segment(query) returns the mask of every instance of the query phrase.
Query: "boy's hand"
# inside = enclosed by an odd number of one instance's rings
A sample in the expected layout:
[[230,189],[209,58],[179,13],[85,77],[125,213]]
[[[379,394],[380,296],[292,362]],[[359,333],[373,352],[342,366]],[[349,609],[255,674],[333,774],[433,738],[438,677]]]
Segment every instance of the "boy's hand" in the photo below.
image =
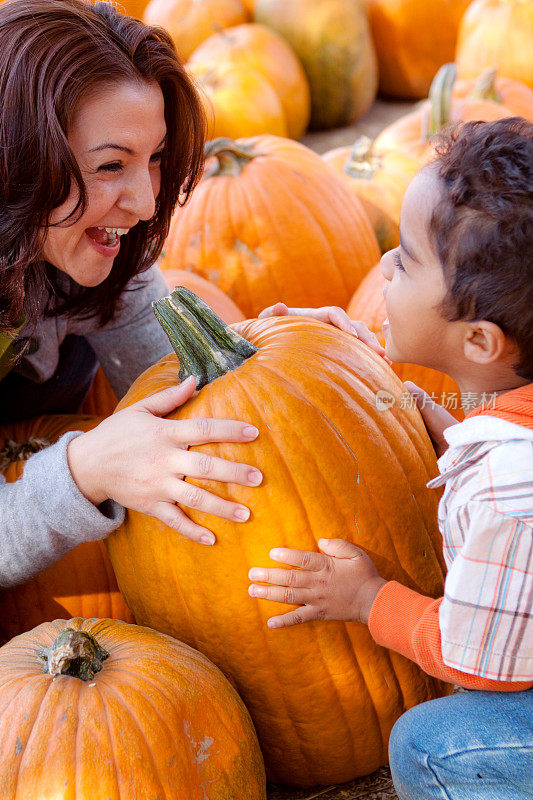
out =
[[270,628],[279,628],[319,619],[358,621],[367,624],[372,605],[377,594],[386,581],[379,576],[371,559],[358,547],[342,539],[320,539],[318,545],[324,554],[281,548],[270,551],[271,559],[300,568],[296,570],[252,568],[249,572],[249,579],[272,585],[268,586],[253,584],[249,587],[249,595],[284,603],[301,605],[301,607],[280,616],[270,618],[267,623]]
[[440,405],[434,402],[426,392],[411,381],[408,381],[403,384],[415,399],[418,408],[423,418],[426,427],[434,446],[437,456],[440,457],[448,449],[448,444],[443,435],[444,430],[454,424],[458,424],[458,420]]
[[322,322],[328,323],[341,330],[356,336],[361,341],[370,347],[390,364],[392,363],[385,354],[385,350],[379,342],[375,334],[371,332],[364,322],[351,320],[342,308],[335,306],[316,308],[288,308],[285,304],[280,302],[261,311],[258,318],[289,315],[294,316],[307,316]]

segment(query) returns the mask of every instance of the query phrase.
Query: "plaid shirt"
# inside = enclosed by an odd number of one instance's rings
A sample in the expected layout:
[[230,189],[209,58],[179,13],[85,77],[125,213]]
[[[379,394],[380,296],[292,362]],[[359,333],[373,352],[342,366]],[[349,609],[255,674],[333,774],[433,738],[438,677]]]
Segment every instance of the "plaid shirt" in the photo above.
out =
[[426,484],[431,488],[446,484],[439,506],[439,525],[443,540],[443,550],[448,568],[443,599],[438,612],[443,660],[446,665],[466,673],[497,680],[526,681],[533,678],[533,430],[489,415],[483,415],[468,419],[447,429],[444,435],[450,447],[438,461],[440,476]]

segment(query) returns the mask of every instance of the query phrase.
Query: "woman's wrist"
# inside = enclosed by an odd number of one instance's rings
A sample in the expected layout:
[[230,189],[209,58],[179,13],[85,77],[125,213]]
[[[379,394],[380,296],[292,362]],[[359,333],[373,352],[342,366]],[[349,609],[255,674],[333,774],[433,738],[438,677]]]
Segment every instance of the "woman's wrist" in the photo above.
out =
[[97,506],[109,498],[100,484],[101,468],[97,459],[92,458],[91,437],[91,431],[78,436],[69,443],[67,449],[67,461],[73,479],[80,491],[93,505]]

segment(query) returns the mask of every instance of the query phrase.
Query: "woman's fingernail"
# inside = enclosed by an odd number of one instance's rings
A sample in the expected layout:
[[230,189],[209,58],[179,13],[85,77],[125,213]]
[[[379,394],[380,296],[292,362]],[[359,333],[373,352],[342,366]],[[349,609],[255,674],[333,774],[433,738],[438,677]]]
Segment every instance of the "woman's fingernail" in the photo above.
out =
[[243,436],[248,439],[253,439],[257,437],[259,433],[258,429],[253,426],[247,426],[243,428],[242,433]]
[[213,545],[215,542],[215,538],[213,534],[202,534],[200,538],[200,542],[203,544],[208,545]]
[[259,485],[262,481],[263,477],[260,471],[256,470],[250,470],[248,474],[248,480],[250,484],[255,486]]
[[234,518],[240,521],[247,521],[250,515],[250,510],[245,507],[238,507],[234,512]]

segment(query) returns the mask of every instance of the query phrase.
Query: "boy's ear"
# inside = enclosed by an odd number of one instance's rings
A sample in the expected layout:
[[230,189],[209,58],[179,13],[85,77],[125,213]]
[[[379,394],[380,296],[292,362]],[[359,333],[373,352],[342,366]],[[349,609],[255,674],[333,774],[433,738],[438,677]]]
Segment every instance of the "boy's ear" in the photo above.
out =
[[464,339],[464,355],[471,362],[482,365],[492,364],[502,359],[512,358],[516,353],[516,345],[507,337],[499,326],[487,320],[482,320],[469,323]]

